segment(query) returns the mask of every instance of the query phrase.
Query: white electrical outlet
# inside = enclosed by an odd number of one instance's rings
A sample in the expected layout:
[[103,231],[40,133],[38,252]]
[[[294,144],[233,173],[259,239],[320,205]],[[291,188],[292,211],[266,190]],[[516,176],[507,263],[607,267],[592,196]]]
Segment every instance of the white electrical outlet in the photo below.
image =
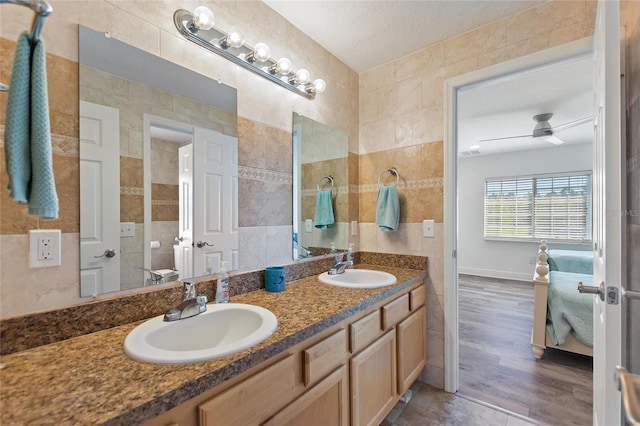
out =
[[313,221],[310,219],[306,219],[305,222],[305,232],[310,233],[312,232],[313,225]]
[[356,236],[358,233],[358,222],[356,221],[351,221],[351,236]]
[[121,222],[120,225],[120,237],[134,237],[135,235],[135,223],[133,222]]
[[61,230],[31,230],[29,233],[29,260],[30,268],[35,268],[57,266],[61,265]]
[[435,237],[435,224],[434,220],[423,220],[423,237],[428,237],[430,238]]

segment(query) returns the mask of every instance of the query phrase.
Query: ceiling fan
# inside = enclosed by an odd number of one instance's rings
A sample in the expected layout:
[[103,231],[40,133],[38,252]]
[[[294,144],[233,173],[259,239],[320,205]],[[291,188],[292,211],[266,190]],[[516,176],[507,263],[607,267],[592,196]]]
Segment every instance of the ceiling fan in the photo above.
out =
[[591,121],[593,117],[586,117],[553,127],[549,122],[553,115],[553,113],[545,113],[532,116],[536,123],[534,128],[532,134],[478,140],[481,142],[486,142],[500,140],[504,140],[524,138],[530,138],[543,140],[556,145],[564,143],[565,142],[554,134]]

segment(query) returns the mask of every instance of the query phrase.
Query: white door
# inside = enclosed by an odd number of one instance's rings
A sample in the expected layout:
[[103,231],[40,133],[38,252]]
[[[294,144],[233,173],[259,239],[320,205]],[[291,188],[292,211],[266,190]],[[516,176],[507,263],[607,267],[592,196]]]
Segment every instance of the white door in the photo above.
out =
[[[194,173],[194,207],[193,238],[194,244],[193,267],[194,276],[218,272],[222,261],[228,261],[227,271],[238,269],[238,178],[237,139],[212,130],[196,127],[194,131],[193,165]],[[222,200],[233,200],[230,203]]]
[[120,186],[119,163],[119,110],[114,108],[81,101],[80,109],[80,253],[81,297],[112,291],[120,290]]
[[[621,288],[622,270],[622,211],[623,201],[622,194],[624,169],[622,146],[620,76],[619,2],[615,0],[600,0],[598,4],[594,42],[595,70],[594,93],[594,124],[593,213],[594,285],[604,282],[605,287]],[[609,304],[594,295],[594,362],[593,375],[594,397],[594,425],[612,426],[621,424],[621,400],[614,378],[615,366],[621,364],[621,305]]]
[[175,259],[176,263],[175,267],[178,271],[180,279],[194,277],[193,270],[192,256],[193,250],[193,219],[192,215],[193,209],[193,143],[179,148],[179,219],[178,252]]

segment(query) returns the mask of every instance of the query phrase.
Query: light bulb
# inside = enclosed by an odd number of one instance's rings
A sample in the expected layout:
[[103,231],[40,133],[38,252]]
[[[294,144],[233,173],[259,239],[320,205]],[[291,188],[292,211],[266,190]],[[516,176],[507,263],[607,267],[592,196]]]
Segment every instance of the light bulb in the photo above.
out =
[[305,84],[309,82],[310,78],[310,74],[308,70],[304,69],[300,69],[296,72],[295,77],[296,83],[301,84]]
[[269,58],[270,54],[270,49],[268,45],[264,43],[257,43],[254,48],[253,54],[252,55],[255,61],[265,61]]
[[212,28],[214,24],[214,15],[212,11],[208,8],[204,6],[199,6],[194,10],[193,15],[193,24],[195,28],[204,30],[208,30]]
[[317,79],[313,81],[313,87],[315,92],[318,93],[322,93],[324,92],[326,88],[326,84],[324,80],[320,79]]
[[244,42],[244,36],[241,32],[237,27],[231,27],[226,37],[226,43],[230,46],[236,48],[241,47]]
[[288,58],[284,57],[278,60],[277,65],[277,72],[283,75],[287,75],[291,73],[292,69],[292,64],[291,62]]

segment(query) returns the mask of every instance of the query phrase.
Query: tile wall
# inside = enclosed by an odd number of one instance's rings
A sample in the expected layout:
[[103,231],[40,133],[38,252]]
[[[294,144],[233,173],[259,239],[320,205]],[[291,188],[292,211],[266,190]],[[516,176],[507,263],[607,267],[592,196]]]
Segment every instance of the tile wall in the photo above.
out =
[[[428,366],[424,380],[441,387],[443,383],[444,348],[443,298],[444,294],[442,205],[443,201],[443,81],[448,78],[592,34],[595,3],[591,1],[552,1],[441,42],[359,76],[261,2],[251,1],[201,1],[217,12],[217,24],[225,29],[234,24],[244,29],[248,42],[267,41],[274,56],[288,56],[328,82],[327,92],[310,102],[203,50],[179,38],[170,19],[175,7],[194,8],[194,2],[128,1],[51,1],[55,12],[47,20],[43,34],[49,54],[49,89],[54,150],[54,166],[62,209],[59,221],[45,222],[26,216],[25,209],[14,205],[2,190],[0,237],[0,318],[85,302],[78,297],[78,106],[77,23],[81,23],[99,31],[108,31],[114,37],[230,85],[238,89],[238,127],[240,174],[240,210],[245,212],[241,221],[240,242],[245,271],[289,259],[291,235],[291,120],[294,111],[347,133],[349,138],[350,190],[349,217],[360,221],[359,235],[353,238],[360,250],[424,255],[429,257]],[[403,221],[397,233],[382,233],[376,228],[372,211],[380,171],[396,165],[401,175],[400,190],[403,201]],[[26,263],[27,230],[40,227],[63,229],[63,267],[31,270]],[[31,11],[4,4],[0,21],[0,56],[12,58],[15,38],[31,21]],[[420,222],[428,217],[436,220],[436,239],[422,239]],[[8,61],[1,61],[0,81],[8,80],[10,72]],[[6,105],[6,94],[0,94],[0,105]],[[7,184],[3,168],[0,186]],[[0,137],[5,123],[0,117]]]
[[[551,1],[430,46],[360,75],[359,87],[360,177],[360,249],[373,252],[388,252],[423,255],[429,257],[428,306],[428,365],[425,381],[443,388],[444,369],[444,292],[443,211],[444,196],[443,189],[443,129],[444,123],[443,100],[443,84],[446,79],[564,43],[592,35],[595,18],[595,1]],[[400,175],[401,224],[397,232],[389,233],[378,230],[375,224],[375,206],[378,175],[391,165],[397,167]],[[434,219],[436,223],[436,238],[422,238],[422,223],[423,219]],[[383,178],[392,179],[390,175],[384,173]]]

